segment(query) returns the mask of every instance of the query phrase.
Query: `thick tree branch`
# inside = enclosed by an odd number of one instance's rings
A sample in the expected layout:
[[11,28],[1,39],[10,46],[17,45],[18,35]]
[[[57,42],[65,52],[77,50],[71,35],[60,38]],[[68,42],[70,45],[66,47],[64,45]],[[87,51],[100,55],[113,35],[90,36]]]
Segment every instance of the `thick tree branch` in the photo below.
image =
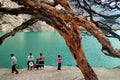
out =
[[[102,47],[103,50],[102,51],[107,55],[116,57],[120,57],[120,50],[115,50],[117,49],[114,50],[108,39],[106,37],[103,32],[92,23],[86,19],[82,16],[79,15],[79,16],[76,15],[75,17],[75,14],[71,12],[72,13],[68,12],[64,11],[65,10],[58,11],[53,8],[47,5],[41,4],[41,9],[39,10],[43,10],[41,12],[45,11],[46,12],[50,14],[51,15],[59,17],[63,19],[64,20],[69,20],[71,22],[76,22],[76,24],[80,25],[78,26],[83,26],[86,30],[96,37],[100,43],[101,43],[103,48]],[[47,10],[48,8],[49,7],[49,10]]]
[[2,43],[7,37],[14,36],[16,33],[17,32],[24,29],[28,27],[28,26],[33,24],[39,20],[37,15],[36,17],[35,17],[31,19],[19,26],[13,29],[14,30],[10,32],[5,34],[4,35],[0,37],[0,46]]
[[[50,16],[50,14],[46,14],[48,13],[44,14],[44,18],[42,17],[40,17],[40,20],[44,21],[48,24],[52,26],[56,29],[57,29],[57,30],[64,38],[66,42],[66,43],[70,49],[70,50],[72,53],[78,64],[78,66],[81,70],[82,71],[84,76],[85,76],[85,80],[97,80],[97,77],[92,68],[91,69],[89,64],[88,63],[87,61],[86,63],[87,59],[85,57],[84,53],[82,49],[81,40],[81,36],[78,28],[79,28],[77,24],[75,23],[77,22],[72,22],[71,24],[72,28],[75,28],[73,29],[68,29],[68,27],[65,22],[65,21],[58,17],[54,16]],[[92,74],[91,76],[87,76],[87,74]],[[87,69],[90,68],[89,70]],[[49,17],[46,17],[47,16]]]
[[[97,38],[100,43],[102,44],[104,52],[105,52],[105,48],[108,53],[105,53],[105,54],[116,57],[120,57],[120,55],[119,50],[116,51],[115,49],[115,52],[109,41],[101,31],[100,29],[99,29],[92,23],[81,16],[76,16],[75,18],[75,14],[71,12],[72,13],[68,12],[67,12],[63,10],[59,11],[50,6],[49,6],[45,4],[41,4],[40,9],[39,10],[42,15],[46,14],[47,13],[48,15],[48,12],[50,17],[50,15],[54,16],[59,17],[64,20],[69,20],[71,22],[75,22],[80,26],[82,26],[93,35]],[[49,7],[49,11],[48,9]],[[118,53],[115,53],[116,52]]]
[[[99,26],[101,30],[102,28],[104,30],[108,33],[111,34],[112,37],[117,38],[120,42],[120,35],[119,35],[112,31],[111,27],[110,27],[107,25],[99,21],[97,21],[93,23],[97,25],[95,26]],[[107,35],[106,34],[106,36],[107,36]]]
[[10,9],[12,8],[8,8],[4,7],[5,8],[1,7],[0,9],[0,13],[1,12],[5,14],[17,15],[21,14],[25,13],[23,14],[36,15],[37,14],[35,10],[30,10],[32,9],[24,7],[14,8]]
[[120,51],[119,53],[120,50],[114,50],[108,39],[106,38],[103,32],[92,23],[83,17],[84,16],[76,15],[76,14],[72,12],[68,12],[63,10],[58,10],[50,6],[43,3],[42,2],[39,9],[37,10],[40,10],[36,13],[40,12],[38,13],[44,16],[45,13],[46,15],[49,14],[48,16],[55,16],[60,18],[64,20],[68,20],[70,22],[74,22],[80,26],[82,26],[89,32],[97,38],[100,43],[101,43],[103,48],[102,47],[104,53],[106,50],[107,53],[104,54],[106,54],[110,56],[119,57],[120,57]]
[[[106,28],[107,27],[109,27],[107,24],[108,23],[120,24],[118,23],[120,22],[117,22],[114,20],[120,17],[120,14],[114,15],[105,15],[98,13],[91,8],[90,4],[87,3],[86,1],[87,0],[82,0],[84,1],[84,5],[81,5],[80,1],[78,0],[74,0],[77,2],[78,6],[78,8],[82,8],[83,9],[87,12],[89,13],[90,20],[95,24],[96,24],[97,27],[107,32],[112,35],[112,37],[116,38],[120,40],[120,36],[114,32],[110,29]],[[92,18],[94,18],[94,14],[99,15],[97,16],[102,17],[106,20],[107,18],[107,20],[106,24],[103,23],[103,22],[98,23],[100,22],[98,21],[96,21]],[[108,21],[111,20],[112,19],[112,21]],[[102,23],[102,28],[101,26]],[[88,0],[87,1],[90,2]],[[105,26],[107,26],[105,27],[103,26]],[[106,34],[106,36],[107,36],[107,35]],[[103,24],[104,24],[104,25],[103,25]]]
[[120,17],[120,14],[114,15],[104,15],[97,12],[92,9],[91,8],[89,4],[86,4],[88,3],[84,0],[85,3],[88,7],[89,5],[89,8],[81,5],[79,0],[75,0],[78,4],[79,5],[78,8],[82,8],[83,9],[87,12],[89,13],[96,14],[106,19],[113,19],[111,18],[116,19]]
[[[62,35],[65,40],[77,63],[85,78],[85,80],[98,80],[98,79],[92,68],[90,67],[89,63],[88,63],[83,51],[81,43],[82,38],[81,37],[79,30],[79,26],[81,26],[83,27],[94,36],[96,37],[101,44],[102,46],[102,51],[107,55],[115,57],[120,57],[120,50],[114,49],[113,48],[109,41],[101,30],[98,28],[91,22],[85,18],[81,15],[75,14],[70,7],[67,2],[67,0],[54,0],[65,8],[65,10],[58,10],[54,8],[54,7],[43,2],[44,3],[39,3],[37,0],[36,2],[29,0],[13,0],[11,1],[16,1],[17,3],[22,4],[25,6],[27,6],[28,7],[24,9],[20,9],[20,10],[17,14],[21,13],[24,14],[30,14],[35,16],[35,17],[29,20],[21,25],[17,27],[12,31],[6,34],[1,37],[0,38],[0,42],[2,43],[4,39],[10,36],[14,36],[17,31],[24,29],[28,26],[31,25],[39,20],[45,21],[45,22],[53,27]],[[4,9],[0,9],[2,10],[1,12],[9,13],[10,14],[14,15],[17,9],[13,10]],[[71,25],[69,27],[67,24],[68,21]],[[30,9],[33,11],[28,11]]]
[[26,7],[33,8],[39,8],[40,7],[40,3],[42,3],[38,0],[10,0],[13,1],[19,4],[20,5],[22,5]]

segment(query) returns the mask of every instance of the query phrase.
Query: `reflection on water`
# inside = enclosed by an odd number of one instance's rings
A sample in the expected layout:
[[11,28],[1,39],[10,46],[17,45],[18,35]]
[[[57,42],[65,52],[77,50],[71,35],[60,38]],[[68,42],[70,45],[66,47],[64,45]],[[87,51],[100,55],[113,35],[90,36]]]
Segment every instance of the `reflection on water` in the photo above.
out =
[[[43,53],[45,57],[45,65],[57,66],[57,56],[58,54],[62,55],[62,59],[63,59],[62,65],[70,65],[74,66],[76,65],[75,61],[70,52],[63,38],[55,31],[50,31],[52,32],[26,32],[28,33],[21,32],[17,33],[14,37],[10,37],[6,39],[2,45],[0,47],[0,66],[5,67],[9,67],[10,69],[10,54],[13,53],[14,53],[18,60],[18,67],[21,68],[27,67],[27,57],[31,51],[35,58],[34,62],[39,57],[39,53]],[[115,67],[120,65],[120,59],[110,57],[103,54],[100,49],[101,49],[101,46],[96,39],[92,36],[84,36],[82,40],[83,48],[85,52],[85,54],[90,64],[90,65],[95,66],[99,66],[109,68]],[[112,42],[113,46],[117,47],[115,48],[120,48],[120,42],[118,40],[114,39],[110,39]],[[1,36],[4,33],[0,33]]]

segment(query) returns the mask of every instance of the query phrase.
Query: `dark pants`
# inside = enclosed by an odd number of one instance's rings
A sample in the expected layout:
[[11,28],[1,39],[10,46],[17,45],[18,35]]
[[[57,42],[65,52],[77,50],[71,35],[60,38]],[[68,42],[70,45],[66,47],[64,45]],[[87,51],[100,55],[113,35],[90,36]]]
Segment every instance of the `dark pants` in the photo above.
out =
[[40,64],[36,64],[36,66],[35,66],[37,70],[38,70],[40,66],[38,65]]
[[44,69],[44,61],[39,61],[40,68],[43,67]]
[[32,62],[33,62],[34,65],[34,62],[32,61],[28,61],[27,63],[28,67],[28,71],[30,67],[30,70],[32,70],[32,66],[29,66],[29,63]]
[[61,63],[58,63],[58,67],[57,70],[61,70]]
[[18,71],[16,68],[16,64],[14,65],[12,65],[12,72],[13,74],[15,70],[16,74],[19,72]]

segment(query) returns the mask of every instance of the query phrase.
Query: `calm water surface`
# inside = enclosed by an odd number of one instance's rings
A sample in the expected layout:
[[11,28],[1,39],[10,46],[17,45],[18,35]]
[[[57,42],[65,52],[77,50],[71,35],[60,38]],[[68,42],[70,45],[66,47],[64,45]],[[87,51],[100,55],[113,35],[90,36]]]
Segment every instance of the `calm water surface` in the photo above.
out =
[[[39,57],[39,53],[43,53],[45,57],[45,65],[57,66],[57,56],[58,54],[62,55],[62,59],[63,59],[62,65],[73,66],[77,65],[74,59],[71,54],[71,53],[66,45],[66,44],[63,38],[59,35],[57,31],[51,31],[49,32],[21,32],[17,33],[14,37],[10,37],[6,39],[0,47],[0,65],[1,67],[5,67],[10,68],[11,64],[10,59],[10,54],[13,53],[14,53],[17,58],[18,62],[18,67],[21,68],[27,67],[27,57],[31,51],[35,59],[34,62]],[[82,40],[83,48],[85,52],[85,54],[91,66],[100,67],[112,68],[118,66],[120,66],[120,59],[116,58],[114,58],[104,55],[101,51],[101,46],[96,39],[92,36],[84,36]],[[110,42],[111,40],[113,46],[120,49],[120,42],[116,39],[110,39]],[[0,33],[1,36],[4,33]]]

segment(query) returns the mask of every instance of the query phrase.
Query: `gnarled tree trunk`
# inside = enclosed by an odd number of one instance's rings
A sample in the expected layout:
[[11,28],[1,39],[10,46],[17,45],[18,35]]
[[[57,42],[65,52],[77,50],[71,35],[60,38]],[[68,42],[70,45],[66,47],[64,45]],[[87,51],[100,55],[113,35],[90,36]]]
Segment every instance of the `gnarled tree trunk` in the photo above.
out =
[[[91,67],[87,61],[87,60],[84,54],[81,43],[82,38],[80,34],[79,27],[80,26],[84,27],[85,29],[98,39],[98,40],[102,45],[102,49],[104,53],[110,56],[116,57],[120,57],[120,50],[113,49],[109,41],[100,29],[99,29],[92,23],[86,19],[81,15],[75,14],[67,2],[67,0],[54,0],[54,3],[45,2],[39,3],[41,2],[36,2],[29,0],[11,0],[16,2],[19,4],[21,4],[25,6],[26,7],[14,8],[16,9],[4,8],[0,8],[0,12],[2,12],[8,14],[16,15],[21,14],[28,14],[34,16],[32,17],[35,17],[30,20],[17,27],[12,31],[0,37],[0,43],[2,43],[4,39],[10,36],[12,36],[17,32],[24,29],[28,26],[31,25],[39,20],[44,21],[48,24],[55,28],[61,35],[65,40],[67,45],[69,48],[77,63],[79,68],[83,74],[85,79],[86,80],[98,80],[97,76],[96,75]],[[56,5],[59,4],[65,8],[65,10],[56,10],[54,6]],[[69,22],[69,26],[68,24]]]

